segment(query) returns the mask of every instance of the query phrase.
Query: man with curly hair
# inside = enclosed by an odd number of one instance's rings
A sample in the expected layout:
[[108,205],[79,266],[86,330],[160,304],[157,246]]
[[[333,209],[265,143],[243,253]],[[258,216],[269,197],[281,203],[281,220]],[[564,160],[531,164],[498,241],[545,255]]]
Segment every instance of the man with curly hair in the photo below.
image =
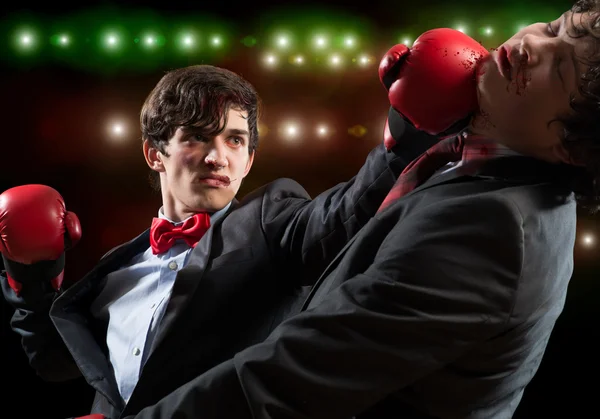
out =
[[[577,200],[587,205],[596,202],[600,159],[600,59],[598,53],[600,30],[600,1],[582,0],[554,21],[529,25],[512,36],[482,64],[478,81],[479,109],[465,129],[440,141],[458,157],[426,179],[411,178],[411,170],[402,174],[379,212],[333,261],[320,278],[301,312],[280,324],[265,341],[244,350],[136,415],[137,419],[179,417],[249,419],[399,419],[506,419],[512,417],[526,388],[538,370],[555,323],[563,308],[573,268]],[[406,189],[403,179],[420,180]],[[436,144],[430,155],[440,155]]]

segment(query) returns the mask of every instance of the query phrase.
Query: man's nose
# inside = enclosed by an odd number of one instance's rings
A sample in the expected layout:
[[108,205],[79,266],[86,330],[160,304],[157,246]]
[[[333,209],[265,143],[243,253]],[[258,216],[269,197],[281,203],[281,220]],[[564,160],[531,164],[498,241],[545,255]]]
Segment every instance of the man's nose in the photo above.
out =
[[210,166],[221,167],[227,167],[227,162],[225,146],[221,144],[217,141],[214,141],[208,153],[205,158],[205,163]]
[[560,46],[561,40],[558,38],[552,38],[544,37],[532,34],[526,34],[522,39],[519,48],[519,54],[522,63],[530,67],[536,66],[546,59],[554,61],[554,57],[560,52],[561,44]]

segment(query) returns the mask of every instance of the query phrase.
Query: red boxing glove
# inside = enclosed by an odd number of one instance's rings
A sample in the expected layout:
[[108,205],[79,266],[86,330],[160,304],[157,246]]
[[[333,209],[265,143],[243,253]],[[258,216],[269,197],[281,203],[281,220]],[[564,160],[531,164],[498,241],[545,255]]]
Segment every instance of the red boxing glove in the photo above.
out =
[[106,419],[106,417],[104,415],[100,414],[92,414],[88,415],[75,418],[73,419]]
[[[387,90],[391,106],[401,114],[417,128],[433,135],[440,134],[459,121],[464,119],[478,108],[477,91],[478,63],[490,53],[476,41],[458,30],[442,28],[428,31],[419,36],[411,48],[401,44],[395,45],[384,56],[379,65],[379,78]],[[394,138],[388,137],[383,140],[389,150],[395,143]]]
[[[4,260],[9,284],[18,295],[21,290],[25,277],[36,276],[35,281],[50,281],[53,288],[58,291],[62,283],[64,272],[64,252],[75,245],[81,238],[81,227],[78,217],[73,212],[67,211],[62,196],[53,188],[43,185],[24,185],[9,189],[0,195],[0,252]],[[35,275],[19,275],[24,271],[35,272]]]

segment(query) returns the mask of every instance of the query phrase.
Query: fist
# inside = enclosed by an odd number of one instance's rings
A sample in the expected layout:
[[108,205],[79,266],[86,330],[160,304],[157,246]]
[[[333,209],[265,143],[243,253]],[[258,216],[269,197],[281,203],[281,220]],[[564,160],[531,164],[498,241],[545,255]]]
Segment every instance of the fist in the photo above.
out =
[[0,252],[8,259],[24,264],[30,264],[41,261],[57,260],[66,249],[74,246],[81,238],[81,228],[78,218],[74,213],[67,211],[62,196],[53,188],[43,185],[25,185],[9,189],[0,195],[0,235],[2,239],[0,243]]
[[[64,252],[75,245],[81,238],[81,226],[78,218],[73,212],[67,211],[62,196],[54,189],[44,185],[24,185],[6,190],[0,196],[0,252],[4,260],[9,284],[18,295],[21,289],[21,281],[32,275],[39,281],[49,280],[55,289],[59,289],[62,282],[64,266]],[[29,265],[33,266],[28,270],[36,274],[23,274]]]
[[489,55],[488,51],[476,41],[460,31],[447,28],[441,28],[428,31],[419,36],[411,48],[401,44],[393,46],[382,58],[379,68],[379,76],[382,83],[387,90],[391,106],[417,128],[433,135],[441,133],[476,110],[478,106],[477,93],[477,81],[479,64],[483,58]]

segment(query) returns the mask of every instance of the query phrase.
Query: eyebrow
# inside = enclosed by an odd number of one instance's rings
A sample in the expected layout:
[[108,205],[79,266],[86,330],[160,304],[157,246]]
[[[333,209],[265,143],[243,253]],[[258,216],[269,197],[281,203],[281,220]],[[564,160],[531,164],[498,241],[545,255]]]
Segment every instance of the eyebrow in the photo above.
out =
[[249,133],[247,130],[235,128],[231,128],[226,130],[229,134],[250,136],[249,135]]
[[[192,126],[183,126],[179,127],[183,132],[187,134],[196,133],[203,133],[205,130],[205,128],[196,127]],[[249,136],[249,132],[247,130],[236,128],[230,128],[223,131],[227,133],[227,134],[232,135],[242,135]]]

